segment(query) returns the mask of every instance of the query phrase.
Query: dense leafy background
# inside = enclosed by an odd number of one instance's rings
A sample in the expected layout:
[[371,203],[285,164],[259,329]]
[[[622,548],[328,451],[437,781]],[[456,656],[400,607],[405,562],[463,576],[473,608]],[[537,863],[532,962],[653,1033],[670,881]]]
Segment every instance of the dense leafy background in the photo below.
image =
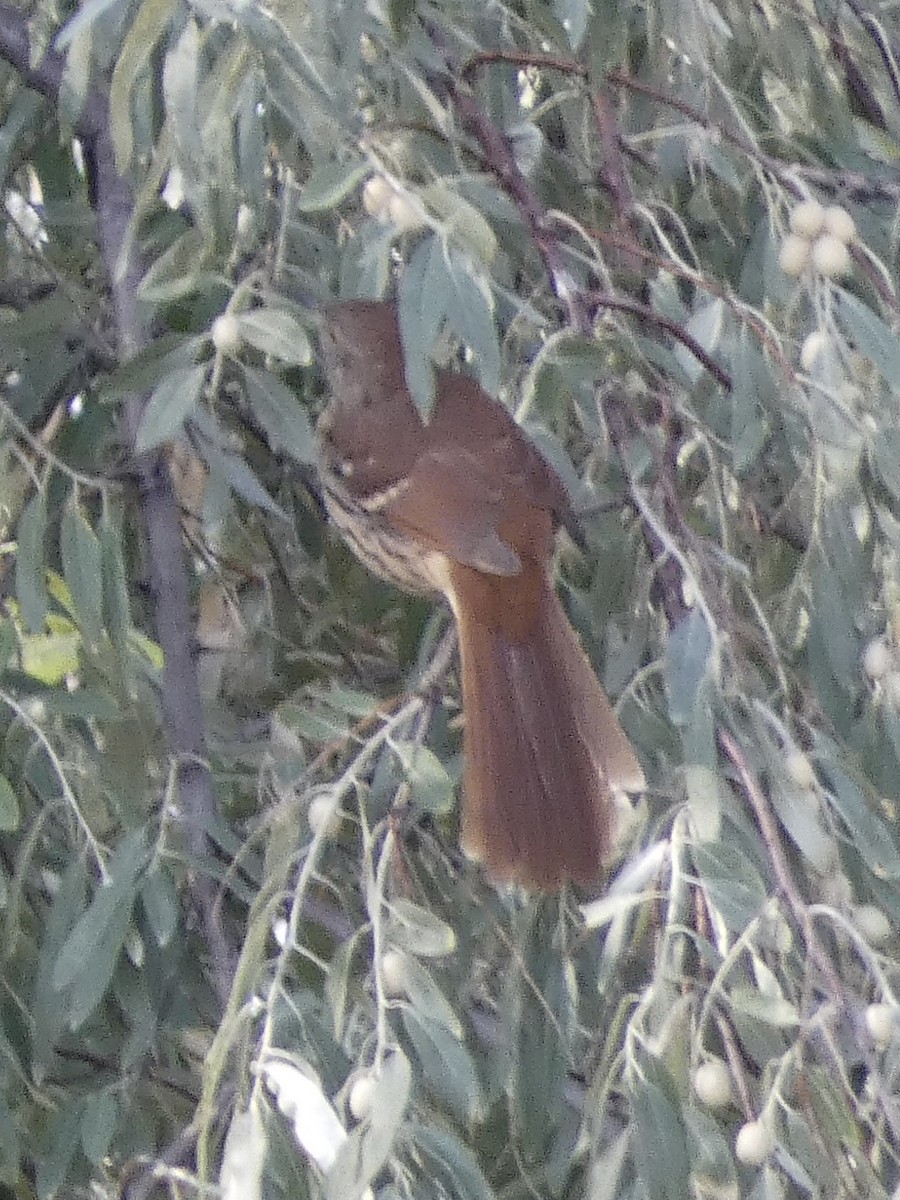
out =
[[[900,360],[897,249],[900,22],[889,0],[565,0],[512,3],[321,0],[260,6],[251,0],[43,0],[0,8],[0,168],[5,198],[0,286],[0,581],[0,907],[4,926],[0,1015],[0,1184],[3,1196],[190,1196],[219,1182],[224,1197],[445,1197],[890,1197],[900,1188],[900,1038],[895,1020],[900,909]],[[536,900],[494,890],[456,851],[459,710],[445,615],[372,579],[327,532],[315,497],[311,424],[324,395],[304,296],[377,295],[398,292],[415,392],[427,403],[429,352],[456,353],[513,407],[569,481],[584,518],[587,554],[561,548],[564,599],[644,761],[651,787],[623,819],[609,884],[595,895]],[[825,247],[810,200],[848,212]]]

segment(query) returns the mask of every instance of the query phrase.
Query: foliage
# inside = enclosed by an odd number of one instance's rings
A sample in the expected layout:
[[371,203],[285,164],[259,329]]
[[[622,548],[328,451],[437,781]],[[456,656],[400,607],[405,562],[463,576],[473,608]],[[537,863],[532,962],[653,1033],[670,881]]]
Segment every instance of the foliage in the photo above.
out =
[[[220,1184],[225,1199],[290,1196],[890,1197],[900,1188],[895,923],[900,917],[900,372],[897,240],[900,33],[892,5],[861,0],[614,0],[244,3],[215,0],[37,0],[0,9],[0,165],[5,197],[0,326],[4,604],[0,628],[0,898],[5,928],[0,1028],[0,1179],[6,1195],[188,1195]],[[623,817],[610,882],[598,895],[539,899],[495,891],[456,850],[455,792],[460,773],[457,693],[445,615],[372,579],[324,527],[314,488],[312,423],[323,393],[308,298],[381,294],[397,289],[413,392],[428,406],[431,353],[456,354],[510,404],[569,482],[584,517],[585,555],[561,548],[564,597],[647,768],[649,792]]]

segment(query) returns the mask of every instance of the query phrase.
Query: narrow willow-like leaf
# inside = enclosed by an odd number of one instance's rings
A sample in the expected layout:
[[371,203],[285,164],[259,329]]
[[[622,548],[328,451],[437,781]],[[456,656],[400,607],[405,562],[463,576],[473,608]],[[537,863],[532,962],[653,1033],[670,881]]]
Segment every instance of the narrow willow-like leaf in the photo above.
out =
[[98,645],[102,636],[102,605],[103,591],[102,558],[100,543],[81,509],[71,504],[64,511],[61,525],[60,549],[64,573],[82,635],[89,644]]
[[341,1200],[353,1196],[361,1196],[388,1160],[400,1133],[407,1104],[411,1093],[412,1073],[406,1056],[396,1049],[385,1060],[376,1081],[369,1116],[365,1123],[352,1132],[338,1150],[336,1159],[325,1180],[324,1194],[327,1200]]
[[434,404],[435,377],[430,357],[433,342],[443,320],[446,310],[443,292],[432,285],[431,268],[431,255],[442,253],[440,241],[435,237],[426,238],[418,247],[400,281],[398,301],[398,319],[403,347],[406,382],[419,411],[426,420]]
[[481,1104],[481,1091],[478,1078],[471,1055],[465,1045],[454,1037],[450,1030],[441,1022],[430,1019],[426,1014],[408,1009],[402,1011],[403,1026],[415,1053],[424,1081],[432,1093],[442,1101],[456,1118],[464,1124],[476,1120]]
[[712,641],[705,617],[698,609],[694,609],[672,632],[668,640],[665,658],[665,677],[669,701],[670,716],[676,724],[684,724],[691,719],[699,688],[708,668]]
[[123,174],[127,171],[133,154],[133,125],[131,107],[133,88],[140,73],[147,66],[157,43],[168,27],[176,7],[176,0],[143,0],[123,44],[113,71],[109,94],[110,127],[115,149],[117,169]]
[[18,799],[9,781],[5,775],[0,775],[0,832],[11,832],[19,828],[21,816]]
[[32,633],[43,632],[48,606],[44,552],[44,541],[47,518],[45,494],[42,490],[35,493],[24,509],[18,525],[16,567],[16,593],[25,627]]
[[81,1145],[87,1160],[96,1166],[100,1165],[106,1157],[118,1124],[120,1109],[115,1093],[111,1090],[105,1090],[92,1097],[86,1105],[81,1125]]
[[80,1138],[83,1103],[73,1102],[59,1106],[47,1121],[36,1159],[36,1189],[39,1200],[52,1200],[61,1190],[66,1182],[80,1146]]
[[300,212],[308,213],[332,209],[345,199],[370,171],[367,161],[337,161],[327,163],[315,169],[294,201],[295,206]]
[[199,401],[206,376],[206,365],[198,365],[186,368],[176,368],[160,381],[154,390],[142,415],[136,438],[136,451],[141,452],[149,451],[179,432],[185,421]]
[[443,1194],[451,1196],[456,1200],[494,1200],[494,1194],[473,1151],[448,1129],[416,1123],[409,1130],[411,1142],[422,1157],[429,1177],[439,1181]]
[[112,925],[119,929],[118,918],[124,910],[127,921],[136,892],[137,882],[149,859],[149,851],[145,830],[137,830],[125,838],[110,861],[108,869],[109,883],[98,887],[90,904],[74,926],[60,951],[53,970],[52,984],[58,991],[70,986],[79,974],[92,968],[92,956]]
[[104,507],[99,536],[100,540],[103,589],[103,615],[105,627],[113,643],[120,652],[124,652],[131,627],[130,602],[126,573],[121,544],[121,532],[108,509]]
[[312,360],[312,348],[307,332],[295,317],[285,310],[272,307],[261,307],[239,314],[238,322],[241,334],[244,340],[262,352],[289,364],[308,365]]
[[277,451],[284,450],[298,463],[309,464],[315,462],[316,452],[315,437],[307,414],[294,392],[270,373],[243,366],[247,389],[247,397],[256,419],[265,432],[272,448]]
[[671,1095],[654,1080],[643,1074],[631,1086],[631,1103],[634,1122],[632,1128],[632,1155],[648,1195],[657,1200],[682,1200],[689,1192],[689,1163],[683,1118]]

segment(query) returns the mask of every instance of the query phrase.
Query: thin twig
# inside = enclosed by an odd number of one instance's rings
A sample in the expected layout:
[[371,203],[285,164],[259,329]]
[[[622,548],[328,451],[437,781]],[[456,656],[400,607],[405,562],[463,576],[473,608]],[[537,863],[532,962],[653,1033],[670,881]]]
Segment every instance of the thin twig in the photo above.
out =
[[[195,861],[201,861],[212,849],[208,831],[215,821],[218,803],[206,758],[204,717],[193,647],[189,582],[178,507],[164,454],[158,451],[134,457],[134,467],[139,483],[158,640],[163,652],[162,711],[169,752],[176,767],[188,849]],[[107,91],[98,86],[89,89],[74,125],[83,143],[91,177],[101,254],[109,285],[119,359],[126,362],[149,343],[149,331],[138,301],[138,288],[144,271],[131,235],[134,201],[130,182],[118,173],[109,122]],[[52,47],[33,63],[26,13],[0,2],[0,57],[13,65],[26,84],[58,105],[65,58]],[[190,877],[191,895],[201,921],[212,958],[211,977],[221,1003],[227,1002],[235,961],[234,949],[222,928],[216,884],[201,871]],[[132,393],[124,402],[124,423],[128,444],[132,447],[148,397]]]
[[727,730],[720,728],[718,734],[720,744],[739,776],[744,793],[753,811],[778,884],[804,935],[811,958],[821,972],[834,999],[846,1005],[843,984],[817,934],[810,911],[794,881],[772,813],[740,746]]
[[15,712],[17,716],[38,740],[48,757],[61,786],[64,799],[74,815],[95,860],[102,885],[110,882],[103,852],[82,812],[79,804],[66,777],[62,764],[46,735],[31,715],[7,692],[0,690],[0,700]]

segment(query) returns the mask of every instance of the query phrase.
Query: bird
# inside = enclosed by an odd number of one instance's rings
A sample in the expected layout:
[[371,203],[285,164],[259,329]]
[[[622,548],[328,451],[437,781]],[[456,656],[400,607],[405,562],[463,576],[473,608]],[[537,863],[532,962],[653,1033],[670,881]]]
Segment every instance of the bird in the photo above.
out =
[[327,307],[321,327],[322,360],[331,393],[318,421],[319,465],[326,510],[352,549],[369,569],[406,591],[446,599],[457,624],[461,672],[464,768],[460,842],[495,883],[554,893],[570,882],[587,887],[597,882],[610,851],[615,792],[639,792],[645,785],[643,769],[601,686],[555,591],[552,574],[555,530],[572,515],[566,486],[505,407],[463,371],[436,369],[433,407],[427,420],[420,415],[407,383],[397,307],[392,300],[349,300]]

